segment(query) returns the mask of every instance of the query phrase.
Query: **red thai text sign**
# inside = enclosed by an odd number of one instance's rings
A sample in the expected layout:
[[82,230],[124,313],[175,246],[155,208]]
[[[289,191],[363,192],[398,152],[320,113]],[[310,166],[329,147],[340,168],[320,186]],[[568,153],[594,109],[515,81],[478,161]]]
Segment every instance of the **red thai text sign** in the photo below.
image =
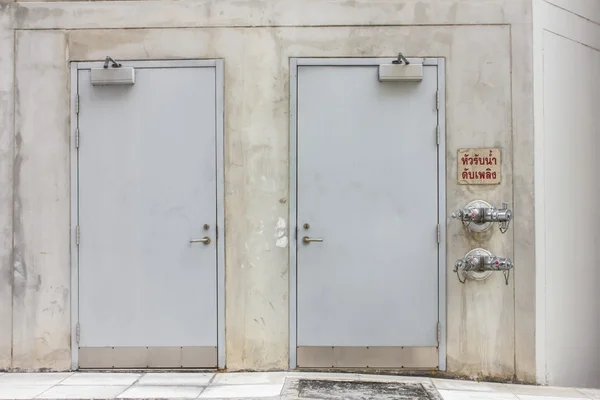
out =
[[457,180],[459,185],[487,185],[500,184],[501,180],[501,153],[500,149],[481,148],[477,149],[459,149],[457,154],[458,160]]

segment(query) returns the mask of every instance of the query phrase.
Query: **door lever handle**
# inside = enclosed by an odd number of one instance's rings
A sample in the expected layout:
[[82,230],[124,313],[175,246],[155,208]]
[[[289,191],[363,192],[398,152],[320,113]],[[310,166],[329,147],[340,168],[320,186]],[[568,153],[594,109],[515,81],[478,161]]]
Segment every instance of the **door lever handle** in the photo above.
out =
[[319,238],[312,238],[305,236],[304,236],[302,240],[303,243],[307,244],[311,242],[323,242],[323,239]]
[[206,245],[210,244],[211,243],[211,239],[208,237],[203,237],[205,238],[197,239],[190,239],[189,242],[192,243],[202,243]]

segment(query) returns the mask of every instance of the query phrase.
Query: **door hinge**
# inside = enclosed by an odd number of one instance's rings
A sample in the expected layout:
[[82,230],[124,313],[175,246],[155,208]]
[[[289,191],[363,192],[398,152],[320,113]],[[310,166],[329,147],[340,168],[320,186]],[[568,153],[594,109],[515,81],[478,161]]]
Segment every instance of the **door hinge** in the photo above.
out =
[[438,124],[436,127],[436,144],[439,145],[440,143],[440,127]]
[[441,234],[440,232],[441,228],[440,229],[440,225],[438,222],[437,227],[437,243],[439,244],[441,240],[440,238]]
[[441,325],[439,321],[437,323],[437,340],[439,344],[441,341]]
[[436,92],[436,110],[439,110],[440,108],[440,92],[438,89]]
[[76,136],[75,140],[76,148],[80,148],[79,147],[80,131],[78,127],[76,130]]
[[76,227],[76,245],[79,246],[80,242],[80,228],[78,224]]
[[76,95],[75,100],[75,110],[76,114],[79,114],[79,106],[80,108],[79,103],[80,103],[79,100],[79,95]]
[[219,233],[218,226],[215,226],[215,238],[218,239],[219,235]]
[[76,343],[80,344],[80,324],[79,321],[76,325]]

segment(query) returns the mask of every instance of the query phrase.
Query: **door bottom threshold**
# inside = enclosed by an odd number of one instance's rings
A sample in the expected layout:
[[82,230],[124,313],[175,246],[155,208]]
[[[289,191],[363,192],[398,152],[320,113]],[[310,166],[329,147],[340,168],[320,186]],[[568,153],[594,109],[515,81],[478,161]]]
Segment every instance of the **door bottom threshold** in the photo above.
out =
[[97,372],[124,373],[144,373],[155,372],[166,373],[170,372],[177,373],[212,373],[219,372],[219,368],[95,368],[87,367],[85,368],[78,368],[77,371],[80,372]]
[[437,370],[439,366],[438,347],[376,346],[361,347],[341,346],[298,346],[297,351],[297,360],[298,368],[348,368],[353,369],[357,368],[368,369],[416,369]]
[[80,369],[107,369],[111,370],[122,369],[202,369],[217,368],[217,347],[207,346],[165,347],[153,347],[138,346],[134,347],[79,347],[78,364]]

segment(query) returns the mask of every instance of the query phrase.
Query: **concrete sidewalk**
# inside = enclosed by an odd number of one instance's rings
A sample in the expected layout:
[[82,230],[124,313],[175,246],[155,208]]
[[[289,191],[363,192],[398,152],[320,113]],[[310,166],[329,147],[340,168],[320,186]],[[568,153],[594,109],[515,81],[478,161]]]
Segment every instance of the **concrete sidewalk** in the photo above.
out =
[[111,399],[148,399],[159,398],[182,399],[326,399],[407,399],[482,400],[486,399],[513,400],[539,400],[600,399],[600,390],[589,389],[559,388],[423,378],[374,375],[292,372],[246,373],[110,373],[77,372],[73,373],[0,373],[0,399],[90,399],[94,398]]

